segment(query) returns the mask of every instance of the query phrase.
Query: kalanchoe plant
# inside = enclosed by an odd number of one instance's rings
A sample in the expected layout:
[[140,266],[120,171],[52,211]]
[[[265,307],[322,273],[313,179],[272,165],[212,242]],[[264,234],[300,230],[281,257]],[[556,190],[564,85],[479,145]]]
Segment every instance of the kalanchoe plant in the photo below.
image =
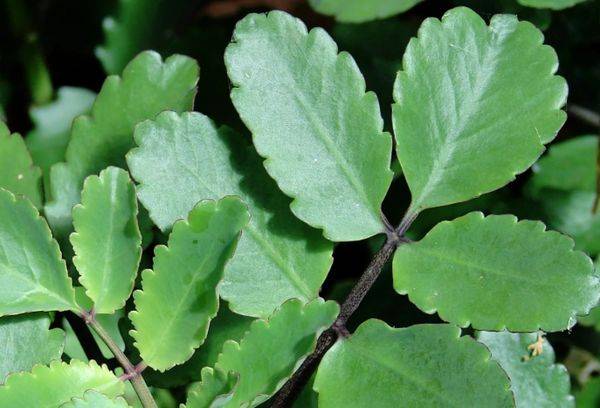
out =
[[[192,110],[200,71],[196,60],[177,54],[163,60],[155,51],[140,52],[123,68],[133,49],[153,42],[148,24],[165,6],[122,2],[120,21],[106,20],[107,43],[96,52],[110,74],[97,95],[77,88],[61,88],[54,109],[39,107],[31,111],[35,129],[24,139],[0,123],[0,407],[75,407],[184,406],[190,408],[272,406],[330,407],[517,406],[573,406],[569,378],[544,335],[571,329],[578,322],[600,326],[592,309],[600,300],[600,278],[589,255],[599,255],[597,136],[585,136],[553,146],[548,155],[537,161],[566,121],[567,81],[557,74],[558,58],[537,27],[510,14],[494,15],[488,22],[466,6],[450,9],[440,18],[427,18],[407,46],[393,86],[392,133],[386,131],[377,96],[369,91],[357,63],[321,28],[308,29],[301,20],[283,11],[247,15],[238,22],[224,56],[232,103],[252,138]],[[542,203],[544,223],[507,214],[468,213],[436,224],[421,238],[409,231],[429,209],[462,203],[503,187],[534,165],[526,190],[529,199]],[[348,323],[390,259],[393,289],[421,310],[444,321],[396,328],[379,319],[366,319],[354,331]],[[332,265],[334,244],[368,239],[378,235],[384,241],[343,301],[325,300],[319,294]],[[402,1],[392,8],[378,1],[309,1],[316,10],[342,21],[357,22],[387,17],[409,9],[421,1]],[[382,202],[393,188],[395,157],[410,191],[410,202],[397,226],[382,211]],[[111,367],[89,358],[89,348],[98,348]],[[146,12],[149,20],[138,27],[131,22]],[[50,120],[58,110],[62,120]]]

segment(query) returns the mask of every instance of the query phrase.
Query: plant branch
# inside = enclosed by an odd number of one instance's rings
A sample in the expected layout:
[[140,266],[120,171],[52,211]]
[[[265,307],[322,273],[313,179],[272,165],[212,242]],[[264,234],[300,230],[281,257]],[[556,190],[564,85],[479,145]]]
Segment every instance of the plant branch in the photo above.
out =
[[588,124],[597,128],[600,128],[600,114],[593,111],[584,107],[574,104],[569,104],[567,107],[568,112],[582,121]]

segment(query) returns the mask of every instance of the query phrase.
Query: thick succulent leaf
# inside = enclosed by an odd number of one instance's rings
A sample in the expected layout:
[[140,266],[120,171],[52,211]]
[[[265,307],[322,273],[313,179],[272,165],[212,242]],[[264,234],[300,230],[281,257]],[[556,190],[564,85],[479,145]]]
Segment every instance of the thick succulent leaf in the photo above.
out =
[[142,290],[134,293],[136,311],[129,314],[135,328],[131,333],[142,358],[150,367],[162,371],[187,361],[206,338],[210,320],[216,316],[218,309],[218,295],[217,286],[222,279],[226,262],[232,256],[241,231],[248,221],[249,215],[245,206],[238,198],[230,196],[217,201],[202,201],[190,212],[188,218],[175,223],[167,246],[160,246],[155,249],[154,270],[145,270],[142,275]]
[[218,128],[206,117],[198,113],[185,113],[181,116],[166,111],[154,121],[143,122],[136,129],[135,138],[139,147],[128,153],[127,160],[133,176],[139,183],[138,196],[154,221],[161,229],[166,230],[178,219],[184,218],[197,202],[203,199],[216,199],[228,195],[239,195],[248,206],[251,219],[242,236],[235,256],[226,268],[225,278],[221,288],[221,296],[230,302],[231,310],[244,315],[265,317],[287,299],[298,298],[307,301],[316,297],[332,263],[332,244],[323,238],[320,232],[309,227],[295,218],[288,208],[289,200],[280,192],[264,170],[255,151],[248,147],[242,138],[228,128]]
[[2,384],[7,376],[12,373],[31,370],[35,364],[47,364],[54,360],[58,360],[62,356],[65,340],[65,333],[60,329],[49,330],[50,320],[49,315],[42,313],[14,316],[7,316],[0,318],[0,364],[0,384]]
[[187,408],[218,408],[225,407],[231,400],[239,378],[238,375],[233,372],[226,373],[217,368],[215,369],[208,367],[202,369],[202,381],[191,386],[188,391],[186,405]]
[[106,366],[99,366],[96,362],[84,363],[73,359],[69,364],[55,360],[48,366],[37,365],[31,371],[10,375],[3,386],[0,386],[0,408],[28,407],[45,408],[56,408],[76,397],[83,397],[85,392],[89,390],[95,390],[111,398],[121,395],[124,391],[124,383],[117,378]]
[[275,11],[268,14],[250,14],[236,25],[232,42],[226,49],[225,60],[229,77],[233,85],[231,98],[241,118],[253,134],[254,144],[259,154],[266,158],[264,165],[268,172],[277,182],[282,191],[294,199],[290,207],[295,215],[310,225],[323,229],[325,236],[333,241],[351,241],[367,238],[384,230],[380,214],[380,207],[390,185],[393,175],[390,169],[391,137],[384,130],[376,94],[366,93],[364,79],[352,57],[346,53],[339,54],[335,43],[324,30],[317,28],[308,32],[304,23],[284,12]]
[[84,362],[88,362],[89,360],[74,330],[71,326],[66,318],[63,318],[62,322],[62,326],[65,332],[65,340],[64,353],[68,360],[79,360]]
[[136,276],[141,255],[141,236],[137,222],[137,202],[135,190],[127,172],[115,167],[109,167],[96,176],[90,176],[85,180],[81,198],[82,202],[73,208],[73,220],[75,231],[70,238],[76,255],[72,260],[80,275],[79,281],[87,290],[87,296],[94,301],[94,311],[101,314],[110,314],[123,307],[131,294]]
[[573,250],[573,240],[559,233],[545,230],[544,224],[537,221],[519,221],[512,215],[492,215],[485,217],[478,211],[453,220],[439,223],[421,241],[400,246],[396,252],[393,263],[394,287],[401,294],[408,294],[412,302],[429,314],[437,310],[441,318],[461,326],[471,325],[475,328],[485,330],[500,330],[504,328],[513,331],[532,332],[537,330],[556,331],[569,328],[575,324],[576,315],[586,314],[597,303],[600,296],[600,284],[590,259],[584,253]]
[[530,7],[551,9],[558,10],[565,9],[586,1],[587,0],[517,0],[519,4]]
[[82,398],[74,398],[69,402],[61,405],[61,408],[125,408],[130,407],[122,397],[119,397],[112,399],[96,391],[90,390],[91,391],[86,391]]
[[0,188],[0,249],[0,316],[39,311],[76,310],[73,287],[57,243],[52,237],[47,224],[32,204],[27,199],[15,197],[11,192]]
[[468,336],[460,337],[460,329],[449,325],[418,325],[407,328],[394,329],[380,320],[371,319],[363,323],[351,337],[339,341],[328,351],[320,364],[313,388],[319,393],[319,407],[325,408],[338,407],[396,407],[400,405],[411,407],[509,407],[514,406],[508,378],[496,362],[490,359],[490,353],[486,348]]
[[192,107],[198,76],[198,66],[192,59],[178,55],[170,57],[163,62],[156,52],[143,52],[127,65],[121,77],[111,76],[107,78],[94,104],[90,115],[77,118],[73,123],[70,140],[66,153],[66,162],[57,164],[52,167],[50,176],[51,192],[51,201],[45,205],[45,213],[54,231],[64,236],[71,231],[71,208],[80,201],[80,193],[85,177],[96,173],[110,165],[122,167],[125,163],[124,156],[133,144],[133,129],[137,123],[155,116],[165,110],[185,111]]
[[239,374],[239,381],[232,400],[224,406],[231,407],[247,406],[251,407],[256,406],[265,401],[278,390],[309,353],[313,351],[319,334],[333,323],[339,311],[338,305],[331,301],[325,302],[319,298],[305,305],[296,299],[286,302],[274,313],[268,321],[260,320],[253,322],[248,332],[239,343],[232,341],[226,342],[215,367],[225,372],[233,371]]
[[497,361],[509,377],[517,408],[538,407],[574,407],[574,399],[570,394],[570,384],[569,375],[565,367],[559,364],[554,364],[555,358],[552,346],[544,338],[542,354],[530,358],[529,346],[537,341],[537,335],[533,333],[514,334],[507,332],[480,332],[477,337],[478,341],[486,345],[491,352],[493,359]]
[[533,164],[564,123],[566,115],[560,108],[565,104],[567,93],[566,80],[554,74],[558,68],[557,56],[552,48],[543,44],[543,34],[529,22],[520,22],[513,15],[495,15],[487,26],[482,18],[468,8],[460,7],[448,11],[441,20],[429,17],[421,26],[418,37],[410,41],[403,59],[403,71],[398,73],[394,91],[393,121],[397,144],[397,153],[412,194],[412,212],[464,201],[502,187]]
[[337,21],[351,23],[359,23],[379,19],[387,18],[406,11],[422,1],[423,0],[309,0],[310,5],[318,12],[327,15],[334,16]]
[[11,134],[9,130],[3,122],[0,122],[0,187],[10,191],[18,195],[22,195],[26,197],[39,209],[42,204],[41,181],[41,170],[33,165],[32,159],[21,136],[17,133]]

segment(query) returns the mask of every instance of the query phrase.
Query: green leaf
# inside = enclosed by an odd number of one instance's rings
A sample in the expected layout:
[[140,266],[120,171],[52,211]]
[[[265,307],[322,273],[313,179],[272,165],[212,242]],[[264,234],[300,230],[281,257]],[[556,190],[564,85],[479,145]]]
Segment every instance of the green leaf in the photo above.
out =
[[70,310],[77,310],[72,283],[69,277],[57,243],[52,237],[48,225],[28,199],[14,197],[12,193],[0,188],[0,249],[0,309],[0,316],[39,311]]
[[423,0],[309,0],[310,4],[315,11],[327,15],[334,16],[337,21],[351,23],[358,23],[387,18],[406,11],[422,1]]
[[90,390],[91,391],[86,391],[82,398],[75,398],[70,402],[61,405],[61,408],[125,408],[130,407],[122,397],[119,397],[112,399],[96,391]]
[[215,368],[227,372],[232,371],[240,374],[239,381],[232,400],[225,406],[230,407],[248,406],[253,407],[265,401],[277,391],[301,363],[304,358],[314,350],[318,335],[333,323],[339,311],[339,306],[333,301],[325,302],[319,298],[305,305],[296,299],[286,302],[274,313],[268,321],[260,320],[253,322],[248,332],[239,343],[232,341],[225,343]]
[[19,373],[9,376],[4,385],[0,387],[0,399],[2,408],[21,407],[56,408],[76,397],[82,397],[87,390],[95,390],[102,393],[111,398],[121,395],[124,391],[124,383],[117,378],[106,366],[100,366],[92,360],[89,364],[74,360],[69,363],[54,361],[48,366],[36,365],[30,373]]
[[569,394],[570,390],[569,374],[564,366],[559,364],[554,364],[555,358],[552,346],[544,339],[543,344],[543,352],[539,355],[531,357],[528,346],[536,342],[537,335],[533,333],[514,334],[507,332],[480,332],[477,336],[478,341],[486,345],[491,352],[493,359],[497,361],[510,378],[512,390],[514,394],[517,408],[538,407],[574,407],[574,398]]
[[514,407],[508,379],[497,363],[490,359],[489,350],[468,336],[460,337],[460,329],[452,326],[428,324],[396,329],[379,320],[372,319],[363,323],[351,337],[339,341],[328,351],[320,364],[313,389],[319,393],[319,407],[398,407],[401,400],[401,406],[416,407]]
[[31,157],[23,140],[19,134],[15,133],[11,134],[9,130],[3,122],[0,122],[0,187],[8,190],[15,194],[25,196],[38,208],[42,206],[41,181],[41,172],[39,168],[34,166]]
[[90,115],[77,118],[73,124],[70,141],[66,153],[66,162],[54,165],[51,170],[51,201],[45,205],[45,213],[55,233],[64,236],[71,231],[71,208],[80,201],[80,193],[85,177],[96,173],[110,165],[125,166],[124,154],[133,146],[133,129],[137,123],[154,116],[165,110],[183,111],[191,109],[196,90],[195,86],[198,79],[198,67],[194,60],[186,57],[175,55],[163,61],[156,52],[143,52],[127,65],[121,78],[117,76],[108,77],[96,99]]
[[25,141],[35,164],[43,170],[45,188],[49,188],[49,170],[53,164],[63,161],[69,140],[71,126],[74,119],[78,116],[90,112],[96,93],[83,88],[69,87],[62,87],[57,90],[57,96],[55,101],[41,106],[34,106],[30,108],[29,115],[33,123],[34,129],[27,134]]
[[597,408],[600,403],[600,377],[593,377],[585,383],[583,387],[576,394],[576,406],[579,408]]
[[238,198],[229,196],[217,201],[202,201],[190,213],[187,219],[176,223],[170,236],[168,246],[160,246],[155,249],[154,270],[145,270],[142,275],[142,290],[134,293],[136,310],[129,315],[136,329],[131,333],[142,358],[151,368],[163,371],[188,360],[206,337],[211,319],[216,316],[218,309],[218,295],[217,286],[222,279],[225,264],[233,254],[239,235],[249,218],[245,205]]
[[76,255],[72,260],[80,275],[80,282],[87,290],[87,296],[94,301],[94,311],[101,314],[111,314],[124,306],[132,291],[141,255],[141,237],[137,222],[137,202],[135,189],[126,171],[113,167],[109,167],[96,176],[89,176],[85,181],[82,193],[82,203],[75,206],[73,210],[73,220],[75,231],[70,237]]
[[401,294],[408,294],[412,302],[427,313],[438,312],[442,319],[464,327],[470,324],[477,329],[531,332],[541,329],[545,331],[557,331],[569,328],[575,324],[576,315],[587,314],[600,298],[600,285],[591,261],[585,254],[573,250],[573,240],[559,233],[545,230],[544,224],[537,221],[519,221],[512,215],[491,215],[485,218],[481,212],[473,212],[454,220],[439,223],[421,241],[400,246],[396,252],[393,263],[394,287]]
[[231,98],[241,118],[252,133],[254,144],[259,154],[266,158],[264,165],[271,177],[275,179],[282,191],[294,199],[290,207],[296,216],[310,225],[324,230],[324,236],[333,241],[352,241],[366,238],[384,231],[380,210],[381,204],[389,188],[393,174],[390,169],[391,139],[388,133],[383,132],[383,124],[376,95],[365,91],[364,79],[352,57],[346,53],[339,54],[335,43],[324,30],[317,28],[307,32],[307,28],[300,20],[280,11],[274,11],[268,14],[251,14],[237,23],[233,38],[225,53],[225,63],[233,86]]
[[31,370],[35,364],[47,364],[54,360],[60,359],[64,349],[65,333],[60,329],[49,330],[50,320],[48,314],[37,313],[18,316],[9,316],[0,318],[0,346],[2,358],[0,360],[0,385],[7,376],[12,373]]
[[213,369],[209,367],[202,368],[202,381],[191,386],[188,391],[186,405],[187,408],[218,408],[226,406],[231,400],[236,386],[238,382],[238,375],[233,372],[226,373],[218,369]]
[[397,153],[412,194],[411,212],[418,212],[425,208],[441,206],[468,200],[501,187],[531,166],[543,151],[544,145],[554,138],[566,119],[566,113],[560,109],[566,102],[567,86],[564,78],[554,75],[558,66],[555,50],[543,43],[543,34],[529,22],[519,22],[514,15],[495,15],[488,27],[482,18],[468,8],[461,7],[449,10],[440,21],[430,17],[421,26],[418,37],[409,43],[403,61],[403,69],[396,78],[394,93],[393,121],[397,144]]
[[287,299],[296,298],[307,301],[316,297],[332,263],[332,244],[324,239],[320,231],[312,229],[295,218],[289,209],[289,199],[282,194],[266,173],[256,152],[247,146],[245,140],[226,127],[218,128],[206,117],[198,113],[185,113],[180,116],[166,111],[154,121],[143,122],[136,128],[135,139],[140,147],[132,150],[126,157],[133,176],[139,183],[138,196],[154,221],[161,229],[166,230],[178,219],[184,218],[197,202],[203,199],[216,199],[228,195],[239,195],[248,206],[251,219],[240,240],[235,256],[227,266],[224,281],[221,287],[221,296],[230,302],[230,307],[237,313],[253,316],[265,317]]
[[539,8],[544,8],[556,10],[560,10],[571,7],[587,0],[517,0],[519,4],[530,7]]

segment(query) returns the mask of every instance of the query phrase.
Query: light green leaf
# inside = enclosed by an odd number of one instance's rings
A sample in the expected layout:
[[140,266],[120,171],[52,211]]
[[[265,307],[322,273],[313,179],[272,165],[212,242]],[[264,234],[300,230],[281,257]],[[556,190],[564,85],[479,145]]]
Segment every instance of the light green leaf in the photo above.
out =
[[79,360],[84,362],[88,362],[89,360],[83,348],[78,339],[77,335],[66,318],[63,318],[62,322],[62,326],[65,332],[65,342],[64,353],[68,360]]
[[423,209],[465,201],[504,186],[532,165],[543,151],[544,145],[554,138],[566,119],[566,113],[560,109],[566,102],[567,86],[564,78],[554,75],[558,66],[556,54],[552,48],[543,44],[543,34],[529,22],[520,22],[513,15],[495,15],[487,26],[482,18],[468,8],[460,7],[448,11],[441,20],[429,17],[421,26],[418,37],[410,41],[403,59],[403,69],[396,78],[394,93],[393,121],[397,144],[397,153],[412,194],[411,212],[418,212]]
[[422,1],[423,0],[309,0],[310,5],[318,12],[327,15],[334,16],[337,21],[351,23],[358,23],[387,18],[406,11]]
[[464,327],[471,324],[475,329],[532,332],[537,330],[556,331],[569,328],[575,324],[576,315],[587,314],[598,302],[600,295],[600,285],[591,261],[585,254],[573,250],[573,240],[559,233],[545,230],[544,223],[529,220],[519,221],[512,215],[491,215],[485,218],[481,212],[473,212],[454,220],[441,222],[430,231],[421,241],[400,246],[396,252],[393,263],[394,287],[401,294],[408,294],[412,302],[427,313],[438,312],[442,319]]
[[233,372],[226,373],[217,368],[213,369],[209,367],[202,368],[202,381],[191,386],[188,391],[186,405],[187,408],[218,408],[225,407],[231,400],[236,386],[238,382],[238,375]]
[[141,237],[137,222],[137,202],[135,190],[127,172],[115,167],[109,167],[96,176],[89,176],[85,181],[82,193],[82,203],[73,207],[73,220],[75,231],[70,237],[76,255],[72,260],[80,275],[80,282],[87,290],[87,296],[94,301],[94,312],[102,314],[111,314],[124,306],[132,291],[141,255]]
[[80,193],[85,177],[96,173],[110,165],[124,167],[124,155],[133,145],[133,129],[137,123],[154,116],[165,110],[183,111],[191,109],[196,90],[195,86],[198,79],[198,67],[193,59],[176,55],[162,61],[160,56],[154,52],[143,52],[127,65],[121,78],[117,76],[108,77],[96,99],[90,115],[77,118],[73,124],[70,141],[66,153],[66,162],[54,165],[51,170],[51,201],[45,205],[45,213],[55,233],[64,236],[71,231],[71,208],[80,201]]
[[106,366],[100,366],[92,360],[89,364],[74,360],[68,364],[63,362],[55,361],[48,366],[36,365],[30,373],[19,373],[9,376],[4,385],[0,387],[0,408],[28,407],[45,408],[56,408],[76,397],[82,397],[87,390],[95,390],[111,398],[121,395],[124,391],[124,383],[117,378]]
[[383,132],[383,124],[376,95],[365,91],[364,79],[352,57],[346,53],[339,54],[335,43],[324,30],[317,28],[308,32],[304,23],[284,12],[274,11],[268,14],[250,14],[237,24],[232,41],[226,50],[225,59],[229,77],[233,85],[231,98],[241,118],[252,133],[254,144],[259,154],[266,158],[264,165],[268,172],[277,182],[282,191],[294,199],[291,205],[292,213],[310,225],[324,230],[324,236],[333,241],[352,241],[366,238],[384,231],[380,208],[391,182],[393,174],[390,169],[391,139],[388,133]]
[[225,264],[233,254],[241,229],[248,223],[249,215],[245,206],[238,198],[230,196],[217,201],[202,201],[190,213],[187,219],[175,223],[167,246],[159,246],[155,249],[154,270],[145,270],[142,275],[142,290],[134,293],[136,309],[128,315],[136,328],[131,333],[142,358],[151,368],[163,371],[188,360],[205,339],[211,319],[216,316],[218,309],[218,295],[217,286],[222,279]]
[[493,359],[497,361],[510,378],[512,390],[514,394],[517,408],[537,407],[542,408],[565,407],[574,407],[574,398],[569,394],[570,390],[569,374],[564,366],[559,364],[554,364],[555,358],[552,346],[544,338],[542,354],[530,358],[528,346],[536,342],[537,335],[533,333],[514,334],[507,332],[479,332],[476,340],[486,345],[491,352]]
[[585,383],[581,389],[576,393],[576,404],[577,408],[597,408],[600,403],[600,377],[593,377]]
[[57,243],[52,237],[48,225],[28,199],[14,197],[12,193],[0,188],[0,249],[0,308],[0,316],[39,311],[70,310],[77,310],[72,283],[69,277]]
[[38,209],[42,205],[41,182],[41,172],[39,168],[34,166],[31,157],[23,140],[20,135],[16,133],[12,134],[3,122],[0,122],[0,187],[8,190],[15,194],[26,196]]
[[319,407],[325,408],[338,407],[396,407],[400,405],[410,407],[514,407],[507,376],[491,358],[488,350],[468,336],[460,337],[460,329],[452,326],[428,324],[396,329],[379,320],[372,319],[363,323],[351,337],[339,341],[328,351],[320,364],[313,389],[319,393]]
[[288,300],[267,320],[255,320],[241,342],[229,341],[225,344],[216,364],[215,368],[227,372],[233,371],[239,374],[239,381],[233,398],[225,407],[237,407],[241,406],[254,407],[265,401],[277,391],[293,373],[307,355],[314,350],[318,335],[333,323],[339,311],[339,306],[333,301],[326,302],[319,298],[305,305],[297,299]]
[[587,0],[517,0],[519,4],[530,7],[539,8],[544,8],[556,10],[560,10],[571,7]]
[[112,399],[101,393],[91,390],[90,391],[86,391],[82,398],[75,398],[71,401],[62,405],[61,408],[125,408],[130,407],[122,397],[119,397]]
[[166,230],[178,219],[184,218],[197,202],[203,199],[216,199],[228,195],[239,195],[248,206],[251,219],[240,240],[235,256],[227,266],[224,281],[221,288],[221,296],[230,302],[230,307],[237,313],[253,316],[265,317],[287,299],[298,298],[307,301],[316,297],[332,263],[332,244],[324,239],[320,231],[312,229],[295,218],[289,209],[289,199],[282,194],[266,173],[257,154],[243,139],[228,128],[218,128],[206,117],[198,113],[185,113],[180,116],[166,111],[154,121],[143,122],[136,128],[135,139],[140,147],[132,150],[126,157],[133,176],[139,183],[138,196],[154,221],[161,229]]
[[59,329],[49,330],[50,322],[49,316],[45,312],[18,316],[8,316],[0,318],[0,364],[0,385],[7,376],[12,373],[31,370],[35,364],[47,364],[54,360],[59,360],[63,352],[65,337],[65,333]]

